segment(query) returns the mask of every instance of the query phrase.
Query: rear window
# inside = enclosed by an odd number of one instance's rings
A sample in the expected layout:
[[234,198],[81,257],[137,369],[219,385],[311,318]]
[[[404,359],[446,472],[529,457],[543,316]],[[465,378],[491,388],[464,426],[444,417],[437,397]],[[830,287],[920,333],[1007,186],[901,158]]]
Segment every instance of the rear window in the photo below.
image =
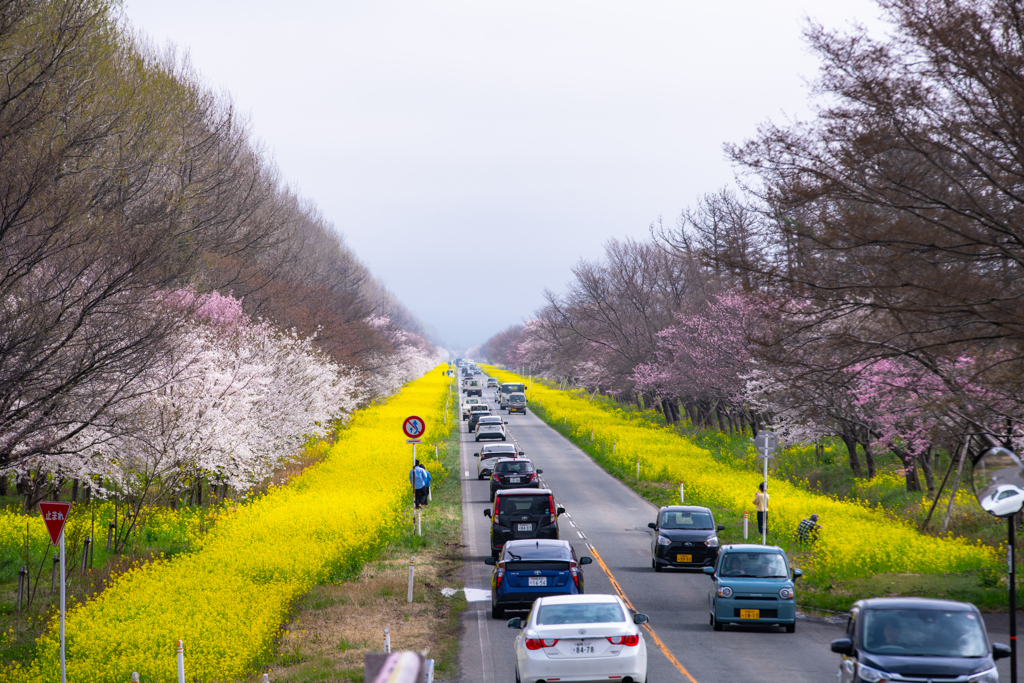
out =
[[544,605],[540,607],[537,618],[537,623],[541,625],[574,624],[605,623],[626,622],[624,612],[617,603],[574,603],[572,604],[558,604]]
[[532,462],[524,460],[514,462],[501,462],[496,465],[496,471],[500,473],[532,473],[534,469]]
[[501,446],[491,446],[485,447],[482,453],[483,457],[494,457],[503,456],[505,457],[516,454],[514,446],[508,445],[503,445]]
[[660,527],[666,529],[681,529],[710,530],[714,529],[711,514],[700,512],[668,511],[662,514]]
[[571,549],[567,546],[563,545],[517,544],[507,549],[505,553],[510,553],[523,560],[572,560]]
[[471,412],[489,412],[489,407],[485,405],[479,404],[481,405],[471,405],[470,408]]
[[551,510],[548,494],[540,495],[524,495],[502,496],[498,497],[499,503],[499,514],[506,515],[526,514],[535,515],[539,515],[550,514]]
[[525,394],[511,394],[509,397],[509,401],[514,402],[525,402],[526,400]]
[[989,652],[980,619],[973,612],[917,609],[871,609],[863,612],[864,648],[867,652],[883,655],[957,657],[983,657]]
[[480,418],[480,424],[502,424],[502,420],[500,416],[489,416]]

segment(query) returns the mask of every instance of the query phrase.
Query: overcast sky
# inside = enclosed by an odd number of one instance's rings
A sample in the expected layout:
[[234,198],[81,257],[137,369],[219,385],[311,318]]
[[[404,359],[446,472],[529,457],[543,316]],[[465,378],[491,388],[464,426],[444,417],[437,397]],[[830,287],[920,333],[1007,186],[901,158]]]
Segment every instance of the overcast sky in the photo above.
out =
[[492,334],[527,317],[542,304],[545,287],[561,292],[577,260],[598,258],[608,238],[643,237],[660,214],[669,223],[699,195],[728,184],[734,176],[721,145],[752,137],[759,123],[808,113],[807,84],[818,67],[801,36],[805,16],[837,28],[855,21],[871,24],[879,12],[868,0],[737,0],[715,3],[692,0],[619,2],[542,0],[322,1],[124,0],[128,19],[158,45],[173,43],[184,50],[212,89],[229,92],[291,186],[316,203],[368,267],[417,315],[441,343],[458,351],[483,342]]

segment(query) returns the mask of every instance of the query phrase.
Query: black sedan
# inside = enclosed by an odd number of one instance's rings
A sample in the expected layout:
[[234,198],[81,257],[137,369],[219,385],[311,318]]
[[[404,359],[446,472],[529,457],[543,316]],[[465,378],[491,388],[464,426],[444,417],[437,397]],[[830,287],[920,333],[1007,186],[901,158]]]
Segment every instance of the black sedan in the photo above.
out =
[[530,460],[523,458],[512,459],[504,458],[496,461],[490,480],[490,500],[493,501],[496,492],[503,489],[518,488],[539,488],[540,484],[538,475],[544,471],[536,469]]
[[718,556],[719,546],[717,531],[723,530],[724,526],[715,524],[712,512],[707,507],[677,505],[663,507],[659,510],[658,521],[647,525],[654,530],[652,541],[652,566],[658,573],[666,567],[689,567],[694,568],[713,565]]

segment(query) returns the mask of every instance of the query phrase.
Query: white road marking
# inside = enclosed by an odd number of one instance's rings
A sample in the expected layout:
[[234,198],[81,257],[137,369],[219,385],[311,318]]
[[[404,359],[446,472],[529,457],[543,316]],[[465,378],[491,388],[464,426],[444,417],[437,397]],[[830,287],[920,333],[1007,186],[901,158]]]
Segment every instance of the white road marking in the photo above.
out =
[[578,536],[582,539],[585,539],[585,537],[581,532],[577,530],[577,532]]
[[465,475],[463,476],[469,477],[469,471],[465,471]]

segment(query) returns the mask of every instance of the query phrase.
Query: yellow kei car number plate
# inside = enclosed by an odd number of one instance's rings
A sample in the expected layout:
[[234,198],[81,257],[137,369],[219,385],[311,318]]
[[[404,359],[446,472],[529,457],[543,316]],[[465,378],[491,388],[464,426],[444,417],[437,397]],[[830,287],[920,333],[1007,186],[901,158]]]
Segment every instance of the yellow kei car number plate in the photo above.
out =
[[692,562],[692,554],[677,554],[677,563],[688,563]]
[[759,609],[740,609],[740,619],[759,619]]

